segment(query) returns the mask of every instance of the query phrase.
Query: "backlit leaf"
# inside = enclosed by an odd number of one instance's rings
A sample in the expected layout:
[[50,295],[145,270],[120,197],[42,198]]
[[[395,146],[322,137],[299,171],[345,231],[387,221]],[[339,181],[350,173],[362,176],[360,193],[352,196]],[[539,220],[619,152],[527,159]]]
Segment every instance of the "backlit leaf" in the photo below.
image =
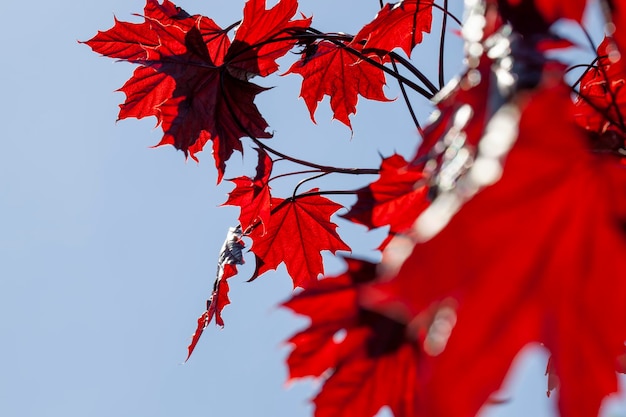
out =
[[348,43],[343,43],[339,45],[329,41],[322,41],[308,47],[311,53],[305,53],[302,58],[291,66],[287,73],[296,73],[301,75],[303,79],[300,96],[304,99],[313,120],[318,103],[326,96],[330,96],[330,105],[335,118],[351,128],[349,116],[356,113],[356,106],[359,95],[372,100],[388,101],[384,94],[383,89],[385,78],[382,70],[363,60],[353,53],[347,51]]
[[296,198],[286,199],[272,198],[271,203],[272,211],[265,233],[258,227],[249,235],[253,240],[252,252],[257,256],[257,268],[253,279],[269,270],[275,269],[283,262],[296,287],[306,288],[313,284],[324,271],[322,260],[321,251],[327,250],[333,253],[340,250],[349,251],[349,246],[344,243],[335,230],[337,226],[329,219],[341,206],[326,198],[316,194],[317,190],[311,190],[306,194]]
[[433,0],[403,0],[396,3],[388,3],[380,10],[374,20],[362,28],[355,36],[353,42],[364,42],[364,49],[375,49],[390,52],[399,47],[409,56],[416,45],[422,42],[423,33],[431,33]]

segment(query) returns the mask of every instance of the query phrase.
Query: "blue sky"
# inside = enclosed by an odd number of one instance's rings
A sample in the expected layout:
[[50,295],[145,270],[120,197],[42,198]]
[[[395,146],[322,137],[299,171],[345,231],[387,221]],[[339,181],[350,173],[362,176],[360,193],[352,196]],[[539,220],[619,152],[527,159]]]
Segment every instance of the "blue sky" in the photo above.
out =
[[[201,154],[198,165],[170,147],[149,149],[161,139],[152,119],[115,122],[123,94],[114,92],[131,74],[133,66],[97,56],[79,42],[113,26],[113,16],[129,21],[144,8],[141,0],[111,0],[104,2],[60,1],[10,2],[2,6],[5,18],[0,28],[3,44],[0,119],[3,129],[0,156],[0,313],[0,416],[124,417],[209,416],[310,416],[307,400],[319,388],[315,383],[298,383],[286,388],[284,358],[289,350],[280,343],[307,322],[275,307],[289,296],[292,284],[282,268],[251,283],[244,282],[254,268],[251,256],[231,283],[231,305],[224,310],[225,329],[208,328],[190,362],[181,366],[196,318],[202,311],[214,278],[216,258],[228,228],[236,223],[237,210],[220,206],[231,187],[225,183],[216,188],[215,168],[208,153]],[[302,101],[298,99],[300,77],[294,76],[257,81],[265,86],[279,86],[259,96],[257,103],[275,133],[273,147],[326,164],[376,167],[379,151],[386,156],[396,151],[410,155],[418,136],[400,99],[393,103],[360,103],[358,116],[353,118],[354,134],[331,118],[327,102],[321,103],[314,126]],[[547,416],[553,400],[545,399],[544,356],[531,354],[521,363],[511,406],[502,407],[491,415]],[[302,12],[314,15],[314,24],[318,29],[353,33],[375,15],[378,1],[302,0]],[[191,13],[206,14],[224,27],[240,18],[243,1],[183,0],[176,3]],[[340,232],[356,253],[371,256],[380,234],[366,234],[363,228],[343,227]],[[426,47],[415,56],[433,71],[433,48]],[[228,177],[239,176],[240,158],[235,154]],[[329,258],[328,271],[337,272],[342,265]],[[398,97],[397,89],[390,85],[388,97]],[[422,120],[428,116],[428,106],[420,106]]]

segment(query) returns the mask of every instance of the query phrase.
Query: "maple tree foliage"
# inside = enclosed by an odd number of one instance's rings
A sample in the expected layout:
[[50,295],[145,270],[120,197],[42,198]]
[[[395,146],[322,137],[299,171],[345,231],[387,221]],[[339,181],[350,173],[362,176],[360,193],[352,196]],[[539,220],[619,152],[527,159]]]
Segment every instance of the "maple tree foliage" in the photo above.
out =
[[[222,311],[229,302],[229,283],[244,260],[246,245],[256,266],[250,282],[283,264],[295,287],[303,289],[283,305],[312,321],[288,341],[293,348],[287,360],[290,380],[312,376],[323,383],[313,402],[316,416],[372,416],[387,406],[396,417],[431,416],[473,416],[494,400],[515,357],[527,345],[540,342],[551,354],[545,370],[548,396],[554,391],[561,416],[596,416],[605,397],[618,390],[617,372],[625,373],[626,322],[626,11],[619,1],[499,0],[465,0],[464,21],[452,13],[447,0],[404,0],[380,5],[380,11],[354,35],[316,30],[313,18],[300,13],[297,0],[280,0],[268,9],[265,0],[247,0],[241,20],[223,28],[208,17],[189,14],[169,1],[147,0],[140,24],[115,20],[113,27],[84,42],[97,53],[139,65],[120,90],[127,97],[120,107],[119,119],[155,117],[164,134],[158,145],[170,144],[194,159],[210,140],[219,184],[235,151],[243,152],[249,142],[256,155],[255,175],[235,174],[225,204],[241,208],[219,255],[213,288],[189,346],[187,360],[197,346],[204,329],[213,321],[223,327]],[[275,74],[301,76],[301,96],[313,122],[319,103],[327,96],[333,117],[351,129],[360,98],[390,103],[385,87],[397,83],[400,94],[396,101],[407,107],[407,122],[415,125],[414,155],[382,155],[379,166],[366,168],[330,166],[290,155],[270,145],[269,125],[254,100],[269,89],[250,80]],[[322,252],[343,256],[351,251],[350,240],[341,236],[341,220],[387,231],[378,262],[344,258],[346,271],[326,278]],[[465,68],[445,84],[445,44],[454,35],[464,42]],[[597,46],[582,22],[586,7],[600,6],[605,19],[604,38]],[[564,19],[581,28],[587,42],[554,32],[554,24]],[[429,36],[439,39],[438,56],[426,62],[418,56],[422,41]],[[423,127],[424,114],[416,114],[415,101],[429,102],[435,113]],[[591,51],[587,62],[566,62],[572,49]],[[362,187],[342,186],[344,176],[364,178]],[[322,179],[333,178],[334,189],[324,188]],[[291,181],[286,193],[273,183]],[[435,66],[437,81],[426,75]],[[279,73],[282,58],[289,68]]]
[[[277,69],[274,60],[287,52],[296,41],[275,43],[271,48],[264,46],[254,48],[248,47],[248,37],[251,44],[270,41],[286,30],[309,25],[305,20],[290,22],[285,18],[284,1],[268,11],[263,8],[264,1],[251,1],[232,44],[225,31],[208,18],[196,15],[191,16],[167,0],[161,5],[155,0],[146,3],[143,24],[117,22],[111,30],[100,33],[86,43],[95,51],[110,57],[123,59],[140,65],[132,77],[121,89],[128,98],[121,106],[119,118],[155,116],[165,134],[159,145],[170,144],[194,157],[210,139],[213,143],[213,152],[220,180],[225,169],[225,163],[235,150],[242,151],[241,138],[252,135],[258,138],[267,138],[271,135],[265,131],[268,126],[254,103],[254,98],[266,89],[248,81],[249,75],[267,75]],[[259,36],[259,19],[273,30]],[[295,11],[291,6],[286,13],[294,15]]]

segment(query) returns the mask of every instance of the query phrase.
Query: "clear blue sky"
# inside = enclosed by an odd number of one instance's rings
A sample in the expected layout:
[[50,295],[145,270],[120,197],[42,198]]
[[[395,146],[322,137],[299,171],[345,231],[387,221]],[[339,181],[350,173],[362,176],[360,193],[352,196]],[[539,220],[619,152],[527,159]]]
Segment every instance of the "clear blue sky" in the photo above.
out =
[[[202,163],[184,162],[183,154],[170,147],[148,149],[161,139],[153,119],[115,122],[123,94],[113,92],[131,76],[132,66],[95,55],[87,46],[76,43],[112,26],[114,13],[122,21],[143,10],[144,0],[111,0],[104,2],[60,0],[12,2],[3,5],[0,123],[2,127],[0,175],[0,415],[10,417],[171,417],[310,416],[307,400],[318,389],[314,383],[298,383],[286,389],[284,358],[289,350],[280,343],[307,322],[274,307],[289,296],[292,284],[282,268],[249,284],[244,282],[254,266],[252,257],[231,282],[231,305],[224,311],[225,329],[208,328],[190,362],[183,366],[187,343],[213,283],[216,258],[228,227],[236,223],[237,210],[219,207],[230,188],[227,183],[215,188],[215,169],[208,153],[199,154]],[[401,100],[388,104],[361,102],[352,140],[348,129],[331,119],[327,102],[321,103],[316,126],[310,123],[303,101],[297,99],[299,76],[259,80],[259,84],[279,86],[261,95],[257,103],[276,134],[272,142],[277,148],[327,164],[377,166],[378,151],[387,156],[395,150],[410,155],[417,137]],[[500,406],[494,415],[547,417],[553,400],[545,399],[544,356],[527,355],[510,406]],[[376,14],[378,1],[302,0],[302,12],[314,15],[314,25],[320,29],[353,33]],[[206,14],[224,27],[240,18],[243,1],[183,0],[176,3],[191,13]],[[347,227],[340,231],[357,254],[370,254],[380,235],[364,238],[363,228]],[[425,65],[434,65],[434,50],[425,48],[421,59]],[[236,154],[228,176],[238,176]],[[341,266],[331,260],[327,269],[335,273]],[[389,97],[399,96],[395,87],[389,88]],[[428,107],[421,108],[422,120],[428,115]]]

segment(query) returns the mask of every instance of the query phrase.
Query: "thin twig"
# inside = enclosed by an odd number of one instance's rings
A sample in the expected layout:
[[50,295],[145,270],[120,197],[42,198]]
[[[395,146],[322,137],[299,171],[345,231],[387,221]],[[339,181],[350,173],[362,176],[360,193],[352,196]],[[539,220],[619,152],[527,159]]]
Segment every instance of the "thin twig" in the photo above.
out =
[[293,157],[289,156],[270,147],[253,136],[246,132],[254,143],[271,153],[284,159],[297,164],[310,167],[326,173],[338,173],[356,175],[379,175],[379,169],[359,168],[340,168],[331,166],[327,166],[313,163]]
[[292,199],[295,199],[297,191],[301,186],[307,182],[315,180],[323,177],[329,174],[328,172],[325,172],[302,180],[295,186],[292,195]]
[[[304,170],[285,173],[278,175],[277,175],[273,177],[268,180],[268,183],[277,179],[295,175],[301,175],[315,173],[320,173],[320,169],[313,169],[309,170]],[[281,157],[279,160],[283,160]]]
[[[403,83],[398,82],[399,87],[401,91],[402,95],[410,114],[413,121],[421,137],[424,138],[424,132],[418,120],[405,88]],[[391,61],[394,71],[398,72],[397,64],[392,57]]]
[[445,83],[444,70],[444,61],[445,43],[447,23],[448,13],[447,15],[448,4],[448,0],[444,0],[443,4],[443,8],[444,8],[446,12],[443,13],[441,33],[440,37],[439,60],[439,88],[442,89]]
[[409,61],[405,58],[395,52],[389,52],[389,56],[395,60],[419,79],[432,93],[437,94],[439,90],[426,76]]

